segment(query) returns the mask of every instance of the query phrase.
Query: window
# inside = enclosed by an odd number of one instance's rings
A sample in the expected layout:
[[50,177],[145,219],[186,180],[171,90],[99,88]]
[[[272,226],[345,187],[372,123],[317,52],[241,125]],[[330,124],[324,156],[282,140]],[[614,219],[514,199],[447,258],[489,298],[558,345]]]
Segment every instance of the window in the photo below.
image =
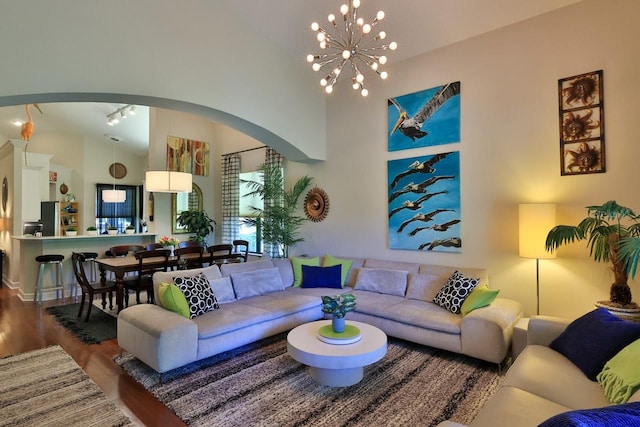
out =
[[138,200],[138,194],[141,194],[136,186],[116,185],[115,190],[124,190],[126,193],[126,201],[122,203],[104,203],[102,200],[102,191],[113,189],[113,184],[96,184],[96,226],[100,234],[105,233],[108,226],[116,226],[120,232],[124,233],[124,230],[127,225],[132,224],[138,229],[137,225],[138,223],[137,206],[141,205],[141,201]]
[[260,223],[260,219],[256,218],[257,213],[252,207],[263,209],[263,201],[258,197],[251,197],[247,196],[253,189],[245,182],[250,181],[262,183],[262,174],[254,170],[254,172],[239,173],[240,186],[239,197],[239,210],[240,226],[238,232],[238,239],[248,240],[249,244],[249,252],[254,254],[258,253],[262,253],[262,247]]

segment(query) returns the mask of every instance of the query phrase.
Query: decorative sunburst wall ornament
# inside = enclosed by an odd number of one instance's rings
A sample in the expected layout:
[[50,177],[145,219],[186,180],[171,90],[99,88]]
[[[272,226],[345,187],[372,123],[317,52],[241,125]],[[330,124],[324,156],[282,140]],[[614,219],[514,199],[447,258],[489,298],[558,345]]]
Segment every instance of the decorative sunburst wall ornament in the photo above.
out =
[[328,213],[330,205],[328,195],[322,188],[315,187],[309,191],[305,197],[304,206],[304,210],[308,219],[314,222],[319,222],[325,219]]
[[315,32],[320,48],[325,53],[313,55],[309,54],[306,60],[312,64],[313,71],[326,71],[332,69],[320,82],[327,93],[333,93],[333,87],[346,65],[351,71],[352,86],[354,90],[359,90],[362,96],[368,96],[368,91],[365,87],[365,79],[363,71],[367,67],[373,70],[382,79],[387,79],[388,72],[380,70],[380,66],[386,64],[387,58],[383,53],[388,50],[396,50],[397,42],[392,42],[387,45],[382,42],[386,37],[386,33],[382,30],[376,34],[371,31],[385,16],[384,11],[378,11],[371,24],[365,24],[364,19],[357,16],[361,0],[353,0],[350,5],[343,4],[340,9],[342,16],[342,22],[338,23],[334,14],[328,15],[328,21],[332,26],[335,34],[330,34],[316,22],[312,22],[311,29]]

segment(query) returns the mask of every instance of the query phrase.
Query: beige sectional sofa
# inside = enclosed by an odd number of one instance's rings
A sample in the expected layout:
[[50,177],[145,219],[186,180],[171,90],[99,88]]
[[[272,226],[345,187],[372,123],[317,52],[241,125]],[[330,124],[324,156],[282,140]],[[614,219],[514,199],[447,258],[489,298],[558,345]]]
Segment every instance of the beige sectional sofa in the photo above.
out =
[[[606,397],[600,384],[587,378],[583,372],[567,358],[549,347],[550,343],[562,333],[569,324],[569,320],[545,316],[535,316],[530,319],[527,334],[527,346],[514,362],[507,372],[499,390],[490,399],[469,427],[493,427],[497,425],[526,427],[538,425],[552,417],[569,411],[608,407],[610,403]],[[446,420],[438,427],[460,427],[463,425]],[[640,390],[632,394],[628,402],[640,402]],[[590,425],[619,425],[612,421],[613,424],[587,424]],[[576,425],[564,423],[559,425]]]
[[[514,325],[522,316],[522,308],[519,302],[498,298],[488,306],[474,310],[466,316],[456,315],[433,303],[433,297],[456,268],[372,259],[342,257],[349,259],[352,263],[344,289],[312,288],[293,287],[294,274],[290,259],[266,259],[253,262],[223,265],[220,271],[216,265],[205,268],[154,274],[154,283],[156,290],[161,282],[171,282],[175,276],[192,276],[201,272],[206,275],[220,305],[220,309],[213,310],[189,320],[157,305],[141,304],[124,309],[118,316],[118,341],[120,346],[160,373],[291,329],[298,325],[323,318],[320,296],[351,292],[358,297],[356,311],[349,313],[347,319],[362,321],[379,327],[388,335],[498,363],[504,360],[509,349]],[[358,281],[362,269],[372,277],[379,273],[384,277],[394,277],[394,283],[370,283],[366,286]],[[488,279],[486,270],[459,270],[463,273],[480,277],[485,284]]]

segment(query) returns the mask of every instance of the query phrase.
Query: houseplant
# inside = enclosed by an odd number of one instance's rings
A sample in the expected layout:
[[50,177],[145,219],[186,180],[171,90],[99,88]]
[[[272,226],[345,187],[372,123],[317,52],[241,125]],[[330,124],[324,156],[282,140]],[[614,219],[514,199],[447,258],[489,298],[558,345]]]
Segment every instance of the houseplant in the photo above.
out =
[[187,210],[180,213],[177,219],[178,224],[185,228],[188,233],[196,234],[189,239],[201,242],[205,240],[208,234],[214,232],[214,226],[216,222],[208,216],[208,214],[203,210]]
[[77,228],[74,226],[70,226],[66,228],[65,233],[66,236],[76,236],[77,234]]
[[352,294],[340,294],[333,296],[322,296],[322,312],[328,314],[332,314],[332,326],[334,331],[338,333],[343,332],[345,327],[345,317],[346,313],[354,310],[356,306],[356,297]]
[[110,235],[117,235],[118,233],[118,228],[115,226],[107,225],[107,233]]
[[589,248],[591,257],[597,262],[610,263],[614,276],[614,281],[610,289],[610,300],[598,303],[609,307],[627,309],[638,309],[638,305],[632,302],[632,296],[628,281],[629,270],[634,270],[638,259],[628,255],[633,252],[629,248],[621,254],[621,242],[631,238],[637,238],[640,234],[640,219],[632,209],[620,205],[612,200],[601,205],[587,206],[587,216],[577,226],[563,225],[556,226],[548,233],[546,241],[546,249],[550,252],[565,244],[580,240],[586,240]]
[[86,228],[87,235],[94,236],[95,236],[98,234],[97,229],[95,226],[90,226]]
[[125,233],[128,234],[134,234],[135,232],[135,227],[131,224],[129,224],[125,229]]
[[306,175],[298,179],[290,189],[286,190],[284,186],[284,178],[282,168],[271,165],[261,164],[258,169],[262,177],[262,182],[254,181],[244,181],[251,190],[246,197],[257,196],[263,201],[282,200],[280,204],[276,203],[272,204],[264,203],[263,208],[251,207],[256,214],[255,218],[245,220],[252,225],[257,225],[258,219],[260,222],[263,242],[277,246],[281,255],[285,258],[289,257],[289,251],[292,246],[305,240],[297,232],[306,218],[296,214],[298,202],[300,197],[311,183],[312,178]]

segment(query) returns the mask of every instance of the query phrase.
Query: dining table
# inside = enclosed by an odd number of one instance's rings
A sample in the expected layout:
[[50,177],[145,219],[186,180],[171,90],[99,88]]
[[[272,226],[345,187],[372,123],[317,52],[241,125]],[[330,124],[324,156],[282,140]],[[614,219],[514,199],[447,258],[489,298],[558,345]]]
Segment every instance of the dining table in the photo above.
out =
[[[95,260],[100,272],[100,281],[104,283],[107,279],[107,272],[112,272],[114,276],[114,281],[116,285],[116,302],[118,314],[124,307],[124,278],[127,273],[137,273],[139,269],[139,260],[133,255],[126,255],[128,256],[99,258]],[[164,257],[156,257],[143,259],[143,264],[147,267],[156,267],[160,268],[164,263]],[[203,256],[203,264],[208,264],[215,263],[219,265],[226,262],[237,262],[233,257],[229,257],[225,260],[221,259],[211,259],[211,257]],[[178,267],[178,256],[171,256],[168,260],[168,268],[173,269]],[[182,258],[199,257],[195,254],[187,254]]]

